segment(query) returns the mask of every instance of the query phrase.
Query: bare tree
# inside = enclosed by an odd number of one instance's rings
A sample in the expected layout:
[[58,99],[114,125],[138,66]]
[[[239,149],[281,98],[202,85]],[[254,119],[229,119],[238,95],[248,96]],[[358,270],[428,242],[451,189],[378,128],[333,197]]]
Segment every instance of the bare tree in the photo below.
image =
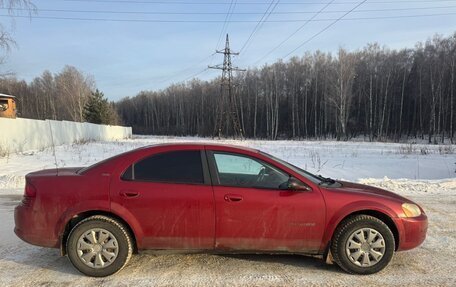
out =
[[[31,16],[32,14],[36,12],[36,8],[32,1],[28,0],[0,0],[0,8],[7,10],[9,15],[14,15],[19,14],[24,12]],[[11,35],[11,32],[5,27],[4,23],[0,23],[0,48],[5,52],[9,52],[12,46],[16,45],[16,43]]]
[[356,54],[351,54],[340,47],[336,66],[336,78],[334,81],[334,92],[331,94],[329,99],[333,104],[336,109],[336,116],[338,120],[339,130],[337,137],[339,140],[341,135],[348,139],[347,127],[350,114],[351,103],[353,98],[353,85],[356,75],[355,71],[356,59]]
[[57,94],[57,100],[61,106],[66,108],[63,117],[64,118],[74,121],[84,121],[83,113],[84,107],[95,85],[92,77],[85,75],[74,67],[70,66],[66,66],[61,73],[56,76]]

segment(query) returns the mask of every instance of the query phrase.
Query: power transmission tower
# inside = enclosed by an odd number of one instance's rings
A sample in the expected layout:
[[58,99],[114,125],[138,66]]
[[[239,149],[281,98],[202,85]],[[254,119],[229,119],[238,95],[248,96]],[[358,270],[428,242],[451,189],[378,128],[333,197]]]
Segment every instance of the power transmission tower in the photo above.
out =
[[237,137],[243,138],[244,133],[241,127],[238,112],[236,99],[233,91],[232,78],[232,71],[245,71],[244,69],[240,69],[232,66],[231,55],[240,55],[230,50],[229,37],[227,33],[225,48],[222,50],[217,50],[215,53],[224,54],[224,60],[223,65],[209,66],[209,68],[222,70],[221,87],[221,91],[216,113],[216,120],[214,128],[214,135],[218,135],[219,139],[223,134],[228,135],[230,132],[231,127],[234,136]]

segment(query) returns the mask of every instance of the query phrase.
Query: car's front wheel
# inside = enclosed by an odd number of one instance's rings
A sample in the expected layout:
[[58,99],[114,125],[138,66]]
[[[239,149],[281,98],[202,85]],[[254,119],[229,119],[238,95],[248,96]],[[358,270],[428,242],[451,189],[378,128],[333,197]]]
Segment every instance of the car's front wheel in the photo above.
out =
[[331,246],[331,250],[334,260],[341,268],[350,273],[359,274],[370,274],[378,272],[386,267],[391,260],[393,256],[395,248],[395,243],[394,236],[388,226],[382,221],[375,217],[366,215],[358,215],[349,218],[340,223],[334,234]]
[[126,265],[130,258],[132,253],[132,241],[130,236],[124,225],[113,219],[105,216],[91,216],[75,225],[70,232],[67,243],[67,253],[70,260],[77,269],[84,274],[89,276],[98,277],[109,276],[119,271]]

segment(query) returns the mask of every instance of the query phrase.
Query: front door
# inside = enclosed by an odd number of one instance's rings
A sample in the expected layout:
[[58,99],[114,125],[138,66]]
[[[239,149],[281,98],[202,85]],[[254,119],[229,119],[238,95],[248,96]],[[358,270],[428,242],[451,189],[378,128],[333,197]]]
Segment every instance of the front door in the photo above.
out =
[[272,165],[254,157],[241,154],[210,151],[208,155],[211,162],[214,181],[214,191],[216,207],[216,249],[234,250],[304,252],[318,252],[324,231],[325,209],[324,201],[319,190],[307,191],[289,191],[278,188],[289,179],[289,174]]

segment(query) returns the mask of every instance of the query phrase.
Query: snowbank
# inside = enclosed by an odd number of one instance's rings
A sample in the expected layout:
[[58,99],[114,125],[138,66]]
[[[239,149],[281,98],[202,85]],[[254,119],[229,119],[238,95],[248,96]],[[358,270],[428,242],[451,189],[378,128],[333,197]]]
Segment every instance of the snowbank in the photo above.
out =
[[31,150],[41,150],[52,145],[54,140],[55,145],[69,144],[94,140],[98,141],[102,140],[106,141],[117,140],[132,137],[132,128],[130,127],[99,125],[88,123],[84,123],[65,121],[43,120],[36,120],[21,118],[14,119],[0,118],[0,153],[5,154],[20,152]]
[[456,195],[456,178],[443,179],[439,180],[421,180],[399,179],[392,180],[387,177],[382,178],[384,179],[367,178],[358,180],[358,182],[362,184],[374,186],[395,192],[399,194],[406,195],[431,194],[450,195]]

